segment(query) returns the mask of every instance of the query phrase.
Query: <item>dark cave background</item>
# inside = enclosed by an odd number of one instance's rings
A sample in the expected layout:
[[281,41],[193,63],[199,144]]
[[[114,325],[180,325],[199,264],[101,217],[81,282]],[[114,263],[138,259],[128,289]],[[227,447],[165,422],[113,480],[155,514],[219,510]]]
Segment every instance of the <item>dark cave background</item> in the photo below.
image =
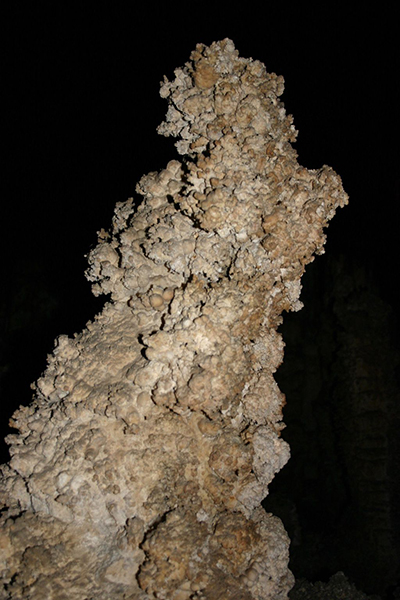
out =
[[[325,254],[308,266],[303,281],[303,311],[286,315],[280,329],[286,343],[285,360],[275,377],[287,397],[284,437],[291,445],[292,459],[271,484],[264,506],[282,518],[292,540],[290,565],[296,577],[325,581],[341,569],[363,591],[390,599],[400,584],[400,465],[399,252],[398,248],[400,217],[398,152],[394,140],[398,137],[399,55],[394,12],[388,4],[359,8],[315,7],[248,3],[239,10],[222,3],[147,5],[122,9],[105,2],[87,3],[73,11],[67,3],[15,3],[3,11],[1,132],[3,150],[1,207],[0,351],[1,439],[11,431],[7,422],[17,406],[31,402],[30,384],[40,376],[57,335],[78,333],[104,305],[105,298],[94,299],[83,274],[86,267],[85,255],[96,242],[96,231],[109,228],[115,203],[135,195],[134,186],[144,173],[160,169],[177,154],[171,140],[157,135],[156,128],[165,116],[166,102],[159,97],[159,82],[187,61],[195,45],[231,37],[242,56],[261,60],[269,70],[285,77],[285,91],[282,99],[300,134],[295,145],[302,165],[313,169],[328,164],[338,172],[350,197],[350,206],[339,210],[329,227]],[[6,443],[1,444],[1,463],[9,460]]]

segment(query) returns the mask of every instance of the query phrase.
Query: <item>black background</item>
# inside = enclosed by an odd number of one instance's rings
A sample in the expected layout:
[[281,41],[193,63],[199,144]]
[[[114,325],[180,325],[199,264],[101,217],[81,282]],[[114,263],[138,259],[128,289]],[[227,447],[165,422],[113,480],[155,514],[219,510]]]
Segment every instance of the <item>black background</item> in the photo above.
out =
[[[57,334],[79,332],[101,307],[103,299],[94,299],[83,273],[86,267],[85,255],[96,242],[96,231],[109,228],[115,203],[134,195],[135,184],[144,173],[160,169],[177,154],[172,140],[157,135],[156,128],[163,119],[168,106],[159,96],[159,83],[165,75],[172,80],[174,69],[183,65],[198,42],[208,44],[229,36],[242,56],[261,60],[269,70],[285,77],[285,91],[282,99],[299,132],[296,147],[301,165],[316,169],[327,163],[340,174],[351,203],[338,211],[329,228],[326,252],[355,258],[367,266],[382,295],[397,314],[399,298],[398,283],[399,176],[398,165],[398,85],[399,63],[394,11],[385,3],[338,9],[336,4],[313,7],[299,3],[244,3],[235,9],[232,3],[143,4],[83,3],[78,7],[66,2],[15,3],[2,17],[1,69],[1,135],[3,151],[1,184],[0,347],[1,437],[7,433],[7,421],[16,407],[31,400],[29,384],[41,375]],[[8,460],[5,444],[1,459]]]

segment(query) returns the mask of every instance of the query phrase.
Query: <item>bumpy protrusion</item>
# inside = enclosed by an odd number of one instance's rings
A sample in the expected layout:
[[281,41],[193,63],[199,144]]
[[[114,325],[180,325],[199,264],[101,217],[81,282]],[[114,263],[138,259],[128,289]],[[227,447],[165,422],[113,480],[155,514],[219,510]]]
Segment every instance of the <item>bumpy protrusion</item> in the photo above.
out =
[[12,424],[20,433],[8,436],[12,460],[2,468],[1,574],[4,592],[10,599],[69,598],[113,598],[186,600],[285,599],[294,581],[287,566],[289,541],[280,521],[259,508],[272,479],[289,458],[289,448],[281,438],[283,396],[272,377],[283,357],[283,342],[276,330],[283,310],[299,310],[300,279],[306,264],[323,251],[323,229],[338,207],[348,202],[339,178],[328,166],[310,172],[298,164],[291,144],[297,134],[278,97],[283,91],[283,79],[267,72],[261,62],[240,58],[230,39],[209,46],[198,45],[187,65],[175,71],[175,81],[162,83],[161,94],[170,103],[166,119],[158,132],[180,138],[176,145],[183,159],[169,162],[164,171],[143,176],[136,189],[144,199],[117,204],[111,233],[100,232],[98,245],[90,254],[88,276],[95,294],[111,294],[111,301],[87,328],[72,339],[61,335],[43,376],[37,381],[35,402],[14,414]]

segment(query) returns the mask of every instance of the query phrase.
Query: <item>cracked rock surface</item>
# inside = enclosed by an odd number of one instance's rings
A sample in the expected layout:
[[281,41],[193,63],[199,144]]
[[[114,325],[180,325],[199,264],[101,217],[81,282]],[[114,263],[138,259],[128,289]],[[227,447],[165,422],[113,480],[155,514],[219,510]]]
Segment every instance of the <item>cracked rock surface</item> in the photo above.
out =
[[163,81],[160,95],[168,101],[168,111],[158,133],[179,138],[176,144],[183,161],[170,161],[162,172],[145,174],[136,187],[142,199],[117,204],[110,232],[100,232],[98,245],[90,254],[87,275],[95,295],[110,294],[110,301],[85,330],[71,338],[60,336],[45,372],[36,384],[34,401],[13,414],[12,423],[19,433],[7,436],[12,459],[1,467],[1,597],[15,599],[73,599],[257,600],[286,598],[295,580],[287,567],[289,540],[280,520],[260,507],[271,480],[289,459],[289,448],[281,438],[283,397],[273,377],[283,358],[283,342],[277,331],[283,310],[300,310],[300,280],[306,266],[324,247],[323,229],[338,207],[348,202],[339,177],[328,167],[310,171],[299,165],[292,145],[297,133],[279,98],[283,91],[283,78],[268,73],[260,61],[241,58],[228,38],[209,47],[199,44],[184,67],[176,70],[174,81]]

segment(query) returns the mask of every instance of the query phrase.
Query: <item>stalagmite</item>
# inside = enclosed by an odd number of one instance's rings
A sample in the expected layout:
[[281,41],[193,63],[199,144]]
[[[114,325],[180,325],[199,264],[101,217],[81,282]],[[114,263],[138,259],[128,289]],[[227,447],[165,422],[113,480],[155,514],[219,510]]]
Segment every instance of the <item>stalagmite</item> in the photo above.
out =
[[282,77],[267,73],[260,61],[240,58],[231,40],[227,39],[207,47],[199,43],[185,66],[175,71],[175,80],[162,82],[161,93],[170,107],[158,133],[179,138],[176,145],[183,161],[171,160],[163,171],[146,174],[135,189],[144,199],[117,203],[111,232],[101,231],[98,244],[90,254],[87,274],[95,295],[110,294],[110,303],[75,337],[59,336],[44,375],[36,382],[34,402],[13,414],[12,426],[20,431],[7,437],[12,459],[1,467],[2,522],[0,532],[2,597],[13,599],[87,599],[244,600],[285,599],[294,582],[288,567],[289,540],[279,519],[265,512],[260,505],[273,478],[289,459],[289,446],[281,439],[283,396],[272,377],[282,360],[284,343],[277,331],[283,310],[300,310],[300,278],[315,253],[323,253],[324,229],[338,207],[348,202],[339,177],[328,167],[310,171],[299,165],[292,145],[297,133],[279,98],[284,89]]

